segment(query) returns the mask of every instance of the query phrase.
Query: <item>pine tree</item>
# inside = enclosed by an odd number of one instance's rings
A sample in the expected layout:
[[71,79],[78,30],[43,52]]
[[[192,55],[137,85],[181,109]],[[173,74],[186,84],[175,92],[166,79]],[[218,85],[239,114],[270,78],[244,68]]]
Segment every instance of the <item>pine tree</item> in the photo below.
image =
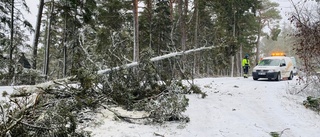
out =
[[15,0],[17,1],[11,0],[13,1],[0,1],[1,7],[1,15],[2,13],[1,19],[0,26],[1,24],[0,34],[2,38],[0,40],[3,46],[4,47],[0,47],[5,51],[3,54],[8,54],[7,61],[6,63],[8,67],[8,73],[4,74],[6,78],[6,83],[9,84],[14,84],[15,82],[15,69],[16,63],[17,65],[18,56],[21,51],[21,49],[28,49],[29,47],[30,46],[26,44],[26,41],[28,41],[28,36],[27,38],[28,33],[32,33],[33,31],[32,26],[28,21],[24,19],[23,13],[24,11],[29,12],[29,10],[24,0]]

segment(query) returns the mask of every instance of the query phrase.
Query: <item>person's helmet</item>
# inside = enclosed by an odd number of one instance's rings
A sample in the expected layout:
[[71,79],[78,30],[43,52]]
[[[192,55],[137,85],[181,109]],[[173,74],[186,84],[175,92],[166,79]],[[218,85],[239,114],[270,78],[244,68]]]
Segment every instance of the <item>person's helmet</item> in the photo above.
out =
[[248,58],[250,56],[247,54],[246,53],[245,58]]

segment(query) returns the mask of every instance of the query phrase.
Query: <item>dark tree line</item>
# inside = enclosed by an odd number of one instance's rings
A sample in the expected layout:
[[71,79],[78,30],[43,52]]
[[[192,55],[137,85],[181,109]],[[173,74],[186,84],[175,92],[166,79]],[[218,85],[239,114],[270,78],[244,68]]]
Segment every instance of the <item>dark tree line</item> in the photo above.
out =
[[[68,1],[64,0],[56,1],[45,1],[40,0],[35,35],[33,39],[32,52],[26,53],[31,62],[33,70],[43,71],[37,74],[33,79],[34,83],[38,83],[42,81],[55,79],[73,75],[74,70],[81,67],[87,68],[90,70],[98,70],[113,67],[132,62],[137,55],[149,50],[153,52],[152,57],[159,56],[173,52],[182,51],[207,46],[222,46],[213,50],[204,51],[179,57],[156,62],[160,72],[170,72],[170,76],[177,77],[191,76],[196,77],[204,75],[235,75],[239,76],[241,73],[240,61],[245,53],[252,55],[252,60],[257,52],[252,49],[258,45],[262,29],[270,20],[274,20],[277,12],[270,14],[265,14],[277,7],[276,3],[272,5],[268,0],[261,1],[253,0],[202,1],[198,0],[193,1],[183,0],[157,1],[147,0],[143,1],[113,0],[107,1],[93,0],[81,1],[83,0]],[[144,7],[136,7],[139,12],[135,18],[133,2],[143,3]],[[9,12],[4,12],[5,16],[9,17]],[[1,2],[5,4],[10,5],[10,2]],[[2,50],[6,53],[12,50]],[[8,30],[14,30],[9,27],[5,28]],[[7,36],[8,40],[14,38]],[[138,30],[139,33],[134,32]]]

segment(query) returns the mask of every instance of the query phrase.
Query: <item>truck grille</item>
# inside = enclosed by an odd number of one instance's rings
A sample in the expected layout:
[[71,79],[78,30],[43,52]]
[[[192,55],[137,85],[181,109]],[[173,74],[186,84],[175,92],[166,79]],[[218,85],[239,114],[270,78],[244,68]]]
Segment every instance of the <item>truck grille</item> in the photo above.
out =
[[258,72],[268,72],[268,70],[255,70]]

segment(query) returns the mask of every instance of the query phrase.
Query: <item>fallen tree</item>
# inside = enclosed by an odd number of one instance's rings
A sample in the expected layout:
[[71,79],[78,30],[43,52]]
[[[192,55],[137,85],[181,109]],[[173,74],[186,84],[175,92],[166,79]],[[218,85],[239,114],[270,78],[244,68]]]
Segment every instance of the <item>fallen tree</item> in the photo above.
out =
[[[205,50],[213,49],[221,46],[211,46],[209,47],[203,47],[189,50],[185,51],[171,53],[164,55],[156,57],[150,59],[150,62],[154,62],[170,58],[178,56],[186,55],[191,53],[200,51]],[[126,69],[138,66],[139,64],[139,62],[131,62],[133,63],[125,64],[125,65],[112,68],[98,71],[98,74],[104,74],[112,72],[110,71],[115,71],[120,69],[122,68]]]
[[[109,109],[109,105],[115,105],[130,110],[144,111],[149,115],[139,118],[131,118],[115,112],[114,115],[120,119],[133,123],[135,119],[145,119],[145,123],[154,122],[161,123],[167,121],[189,121],[188,117],[182,115],[188,105],[188,99],[183,94],[195,92],[200,93],[198,88],[194,85],[190,87],[184,86],[181,80],[171,80],[159,82],[161,78],[157,73],[156,68],[152,62],[203,50],[215,48],[213,45],[212,47],[205,47],[186,51],[173,53],[162,56],[149,59],[147,57],[139,63],[136,62],[119,67],[100,71],[97,74],[83,68],[79,68],[75,73],[77,75],[67,78],[54,80],[36,85],[29,86],[25,86],[15,89],[15,92],[10,95],[8,102],[1,102],[0,107],[0,136],[90,136],[90,134],[81,130],[77,130],[79,124],[93,119],[87,117],[85,113],[90,112],[96,113],[98,108]],[[138,73],[132,73],[131,67],[135,67]]]

